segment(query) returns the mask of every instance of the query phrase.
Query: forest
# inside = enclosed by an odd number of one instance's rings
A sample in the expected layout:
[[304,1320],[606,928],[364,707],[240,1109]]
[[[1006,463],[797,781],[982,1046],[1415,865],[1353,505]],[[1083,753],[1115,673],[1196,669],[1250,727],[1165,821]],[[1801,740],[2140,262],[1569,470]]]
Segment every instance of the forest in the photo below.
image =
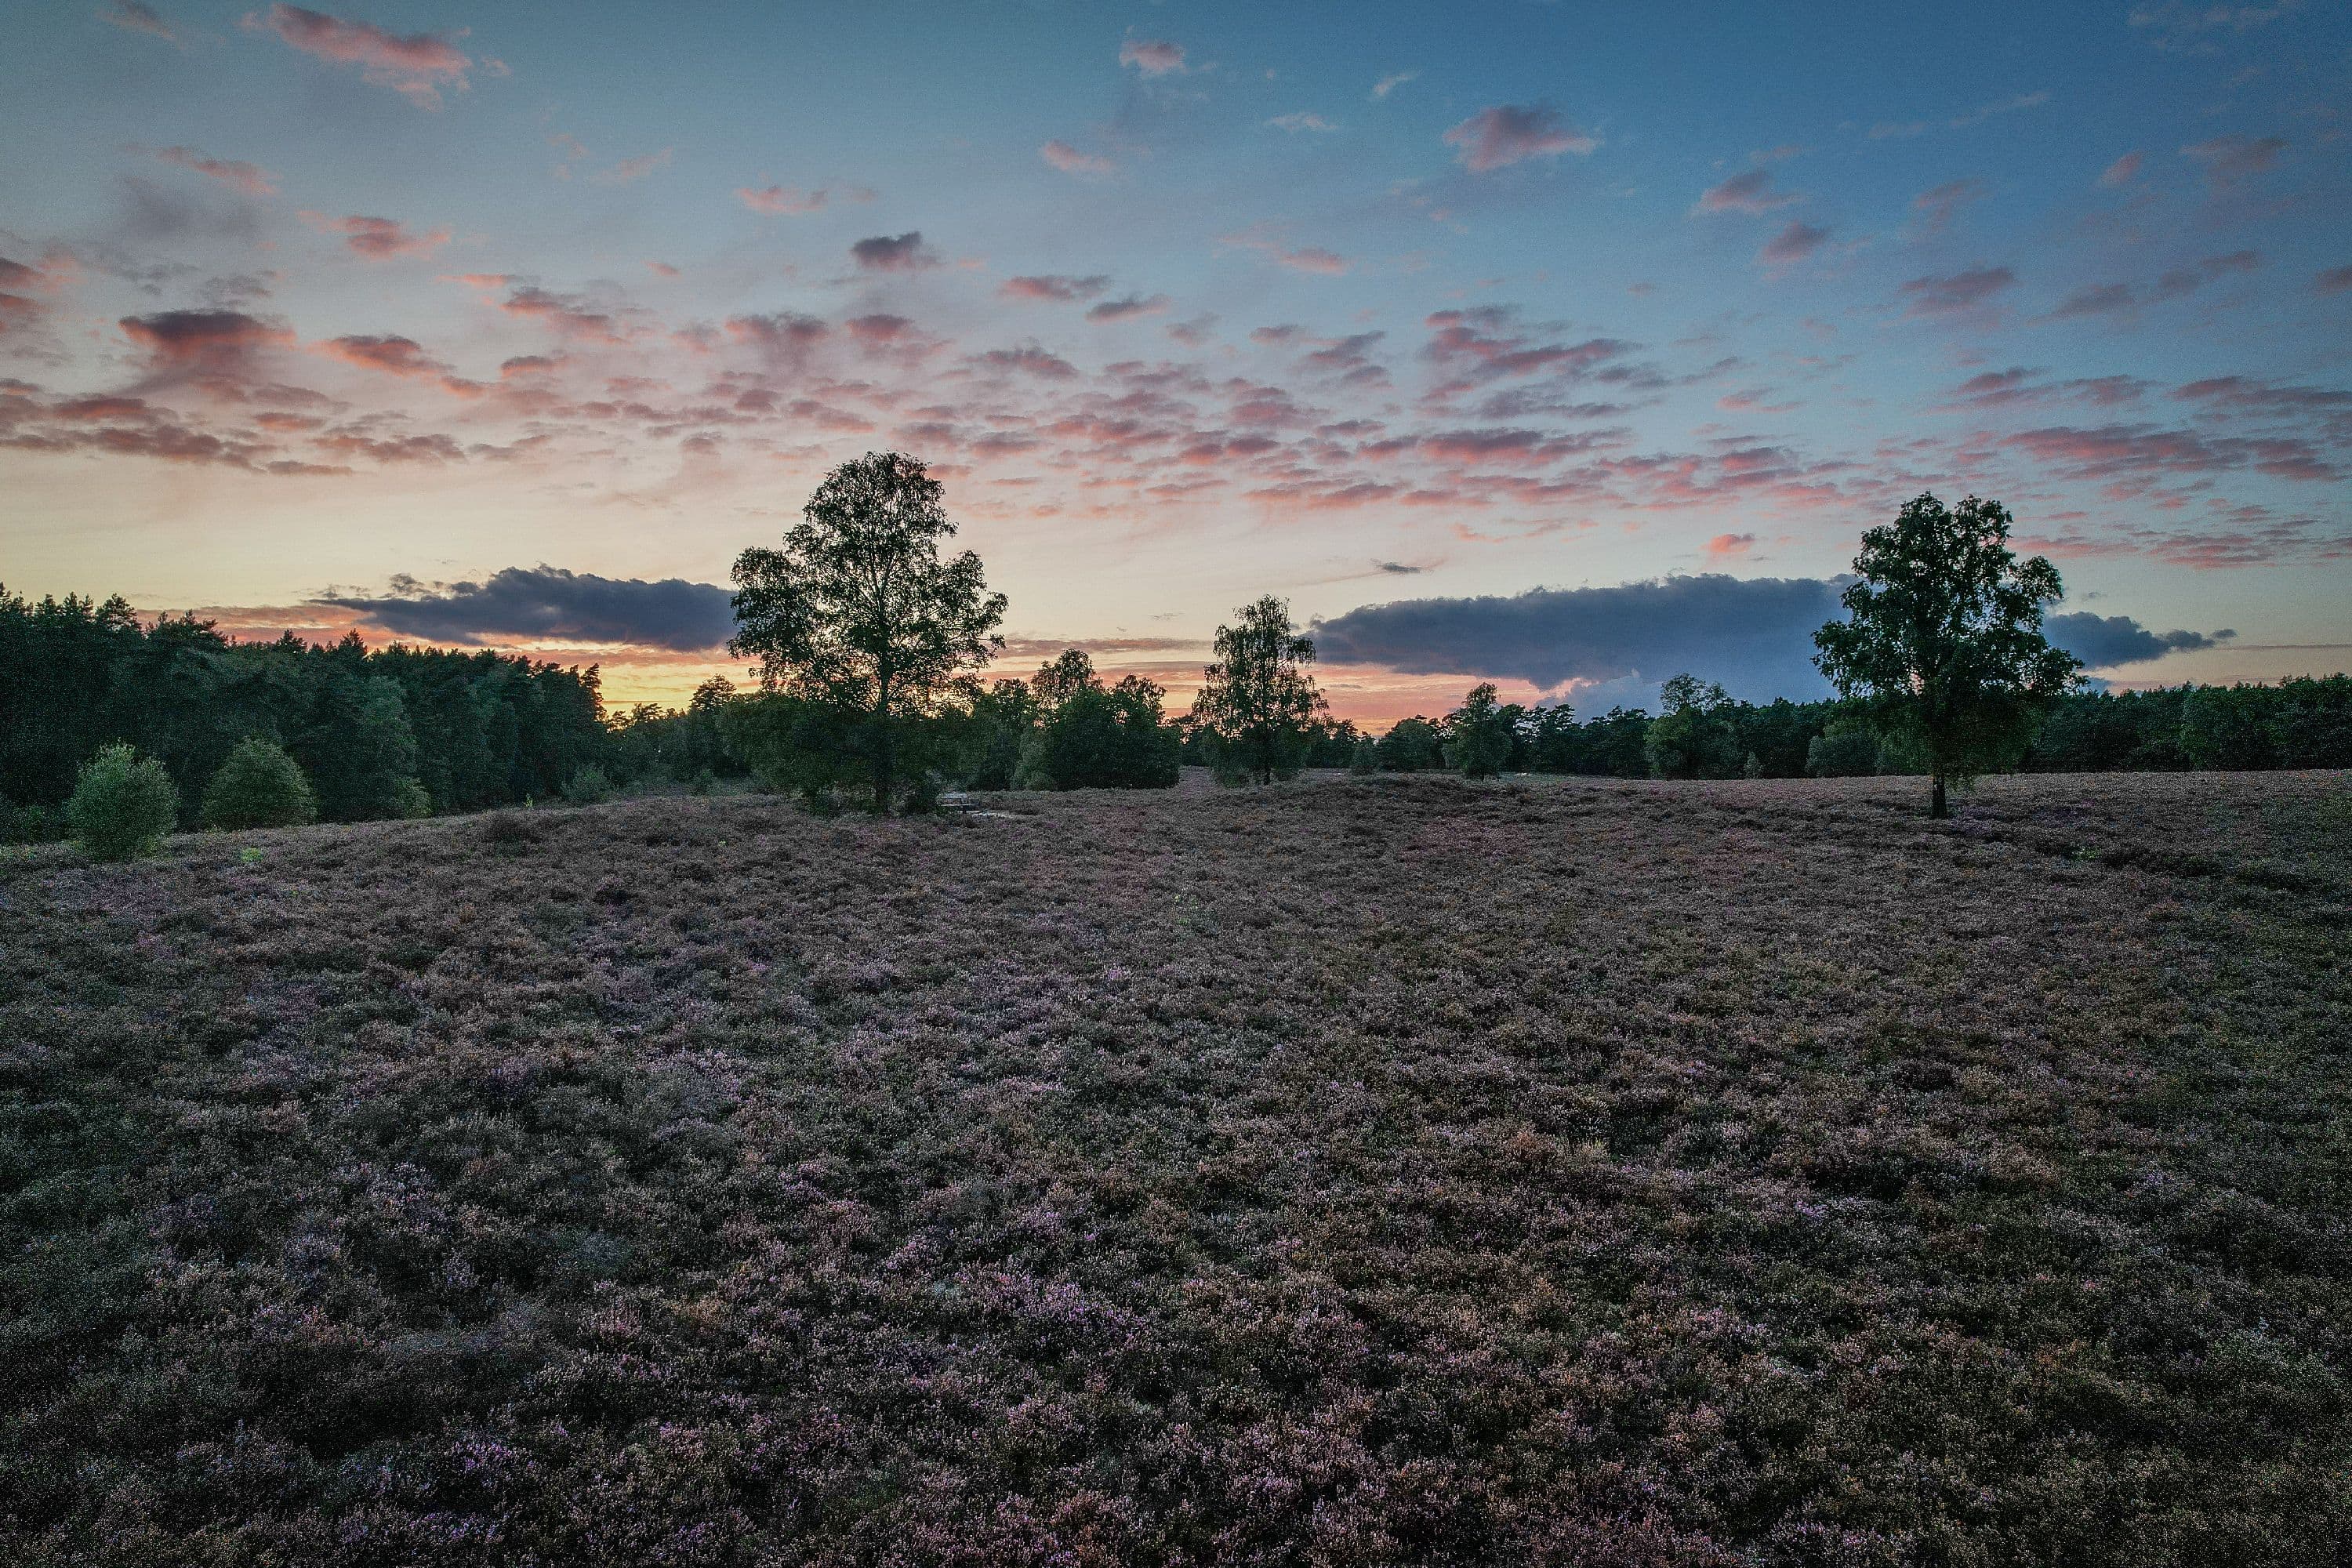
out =
[[[858,767],[861,736],[793,698],[708,680],[685,708],[604,709],[596,667],[566,667],[506,653],[297,639],[238,643],[192,615],[142,619],[122,597],[25,599],[0,588],[0,831],[17,842],[65,837],[64,804],[83,764],[110,744],[127,744],[162,765],[175,789],[180,826],[199,826],[205,792],[233,748],[256,736],[284,749],[308,777],[321,820],[353,821],[463,813],[498,806],[717,786],[732,780],[824,798]],[[1920,772],[1899,740],[1883,740],[1838,701],[1736,702],[1713,685],[1682,675],[1665,683],[1660,712],[1618,707],[1584,718],[1570,703],[1507,704],[1401,720],[1378,735],[1321,711],[1305,718],[1276,771],[1349,768],[1364,773],[1465,772],[1470,725],[1497,739],[1488,772],[1684,778],[1843,776]],[[1075,648],[1025,679],[962,679],[934,712],[899,726],[898,745],[935,785],[985,789],[1171,786],[1182,764],[1215,765],[1213,732],[1162,708],[1163,689],[1139,676],[1108,683]],[[2014,766],[2022,773],[2299,769],[2352,766],[2352,677],[2336,675],[2261,685],[2075,691],[2052,700]]]

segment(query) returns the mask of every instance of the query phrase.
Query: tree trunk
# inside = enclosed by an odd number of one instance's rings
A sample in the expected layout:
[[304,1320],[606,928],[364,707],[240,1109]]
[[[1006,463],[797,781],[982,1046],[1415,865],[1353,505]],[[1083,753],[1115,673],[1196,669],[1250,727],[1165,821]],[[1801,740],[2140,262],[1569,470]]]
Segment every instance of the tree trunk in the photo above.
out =
[[1932,775],[1930,818],[1937,820],[1947,819],[1948,816],[1946,782],[1944,776],[1939,773]]

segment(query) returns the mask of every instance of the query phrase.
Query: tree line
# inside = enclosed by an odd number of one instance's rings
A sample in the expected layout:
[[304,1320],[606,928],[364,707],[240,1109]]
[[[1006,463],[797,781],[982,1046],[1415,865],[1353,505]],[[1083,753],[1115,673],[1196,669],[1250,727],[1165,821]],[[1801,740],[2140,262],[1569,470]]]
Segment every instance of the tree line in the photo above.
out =
[[1664,682],[1659,712],[1619,707],[1583,720],[1566,703],[1521,707],[1482,683],[1445,715],[1404,718],[1376,737],[1332,716],[1314,678],[1315,642],[1277,596],[1257,599],[1220,627],[1192,709],[1171,717],[1161,686],[1134,674],[1109,683],[1073,647],[1024,679],[985,679],[1006,605],[970,550],[950,555],[941,487],[915,458],[878,452],[836,468],[779,546],[746,549],[734,565],[735,654],[758,665],[754,690],[713,678],[680,710],[645,704],[607,716],[596,670],[497,653],[299,640],[236,643],[192,615],[142,623],[123,599],[0,597],[0,828],[18,840],[75,836],[131,852],[169,829],[415,816],[552,799],[591,802],[634,785],[709,789],[744,776],[823,808],[927,809],[949,785],[982,790],[1168,787],[1193,763],[1230,783],[1270,783],[1311,769],[1707,778],[1926,774],[1933,816],[1946,814],[1946,784],[1986,772],[2352,766],[2352,677],[2124,693],[2084,690],[2077,663],[2042,637],[2041,613],[2063,592],[2050,563],[2012,554],[2006,510],[1972,496],[1953,510],[1925,495],[1865,536],[1843,608],[1815,637],[1836,700],[1750,704],[1687,672]]

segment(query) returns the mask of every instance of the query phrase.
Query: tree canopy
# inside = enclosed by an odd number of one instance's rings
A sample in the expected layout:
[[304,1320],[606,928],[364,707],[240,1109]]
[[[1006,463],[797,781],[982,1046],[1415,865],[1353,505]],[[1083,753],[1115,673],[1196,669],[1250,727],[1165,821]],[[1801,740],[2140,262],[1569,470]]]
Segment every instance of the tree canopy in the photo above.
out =
[[889,809],[914,723],[936,712],[942,697],[985,665],[998,646],[1006,599],[987,590],[982,562],[970,550],[944,558],[940,545],[958,531],[942,509],[942,488],[919,460],[896,452],[868,453],[834,468],[812,497],[781,547],[744,550],[733,566],[733,607],[739,628],[730,651],[759,660],[763,689],[852,721],[845,736],[866,765],[877,809]]
[[1326,702],[1309,670],[1316,654],[1313,639],[1292,624],[1286,601],[1268,595],[1242,608],[1234,625],[1219,626],[1214,642],[1215,660],[1204,668],[1204,683],[1192,709],[1194,724],[1213,740],[1219,772],[1264,783],[1296,774],[1307,755],[1309,727],[1325,711]]
[[1953,510],[1927,493],[1904,505],[1894,523],[1867,531],[1853,565],[1859,578],[1841,597],[1850,619],[1827,624],[1816,632],[1817,664],[1840,694],[1891,738],[1915,745],[1931,775],[1931,816],[1948,816],[1946,785],[2015,762],[2024,752],[2042,708],[2074,685],[2080,661],[2052,646],[2042,632],[2043,607],[2063,597],[2059,572],[2043,557],[2019,560],[2008,545],[2011,517],[1999,503],[1970,496]]

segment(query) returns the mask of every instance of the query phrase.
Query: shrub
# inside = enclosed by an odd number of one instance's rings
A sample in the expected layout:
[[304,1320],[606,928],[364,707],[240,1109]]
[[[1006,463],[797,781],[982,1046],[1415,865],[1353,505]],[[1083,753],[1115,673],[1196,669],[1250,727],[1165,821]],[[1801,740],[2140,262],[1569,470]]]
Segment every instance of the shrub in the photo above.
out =
[[930,816],[938,812],[946,784],[935,770],[925,769],[909,781],[901,798],[900,806],[901,814],[908,816]]
[[1867,730],[1858,727],[1834,727],[1813,738],[1807,748],[1806,773],[1816,778],[1865,776],[1875,773],[1879,742]]
[[1377,744],[1371,738],[1367,737],[1358,741],[1349,757],[1349,770],[1351,773],[1360,775],[1373,774],[1379,771],[1380,762]]
[[65,810],[74,835],[87,853],[100,860],[122,860],[152,851],[176,824],[178,801],[169,774],[158,760],[140,757],[133,746],[119,743],[104,748],[80,769],[76,786]]
[[709,768],[705,767],[697,772],[688,784],[688,793],[697,796],[709,796],[716,792],[718,782],[715,773]]
[[592,805],[603,803],[612,798],[614,789],[610,780],[601,768],[593,764],[587,764],[576,770],[562,786],[565,798],[573,805]]
[[318,803],[309,780],[292,756],[272,741],[254,736],[237,743],[215,773],[205,795],[202,816],[205,826],[217,830],[295,826],[315,821]]

